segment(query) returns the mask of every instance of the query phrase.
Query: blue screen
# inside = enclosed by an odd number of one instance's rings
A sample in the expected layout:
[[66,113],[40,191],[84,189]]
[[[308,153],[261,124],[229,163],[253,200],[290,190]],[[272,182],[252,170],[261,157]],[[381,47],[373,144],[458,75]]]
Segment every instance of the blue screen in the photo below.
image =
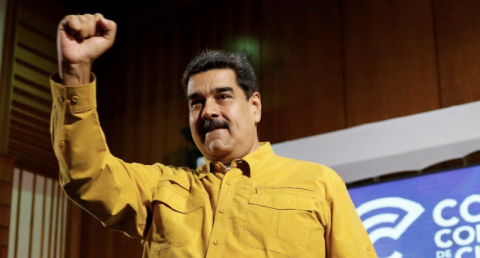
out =
[[480,166],[474,166],[411,178],[350,189],[349,192],[359,215],[367,231],[379,257],[400,258],[434,257],[439,258],[480,258]]

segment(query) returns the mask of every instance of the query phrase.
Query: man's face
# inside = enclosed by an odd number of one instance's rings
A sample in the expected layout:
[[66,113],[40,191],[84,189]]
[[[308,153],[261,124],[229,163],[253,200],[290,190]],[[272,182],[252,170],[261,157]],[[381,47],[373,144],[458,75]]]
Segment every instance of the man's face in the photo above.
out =
[[258,92],[254,93],[248,101],[244,92],[237,83],[234,71],[230,69],[214,69],[191,76],[189,80],[187,90],[189,109],[190,114],[189,118],[189,122],[193,138],[195,143],[203,155],[208,159],[227,163],[236,158],[241,158],[259,147],[256,125],[260,120],[261,116],[261,107],[260,96]]

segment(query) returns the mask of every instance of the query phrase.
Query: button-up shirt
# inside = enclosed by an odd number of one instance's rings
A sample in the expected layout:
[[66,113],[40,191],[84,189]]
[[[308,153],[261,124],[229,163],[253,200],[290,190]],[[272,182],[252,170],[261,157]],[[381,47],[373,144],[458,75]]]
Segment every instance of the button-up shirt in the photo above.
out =
[[113,156],[106,145],[105,137],[100,127],[96,108],[95,79],[90,84],[73,87],[67,87],[51,81],[52,93],[54,97],[51,130],[54,149],[60,165],[60,183],[72,200],[99,219],[106,227],[121,231],[132,237],[141,238],[144,245],[144,257],[349,257],[356,258],[377,256],[352,203],[342,179],[330,168],[318,164],[285,158],[275,155],[269,143],[262,143],[260,148],[241,158],[233,160],[229,168],[219,162],[206,160],[206,164],[195,170],[174,167],[161,164],[147,165],[125,162]]

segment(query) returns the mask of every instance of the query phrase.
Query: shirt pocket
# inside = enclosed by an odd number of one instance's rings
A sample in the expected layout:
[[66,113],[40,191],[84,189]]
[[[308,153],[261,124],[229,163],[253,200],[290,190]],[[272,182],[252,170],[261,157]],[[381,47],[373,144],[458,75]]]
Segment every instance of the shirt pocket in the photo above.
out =
[[181,247],[186,245],[191,242],[192,237],[196,234],[200,234],[202,228],[204,217],[204,212],[202,208],[204,206],[206,195],[200,192],[189,193],[187,189],[178,188],[178,182],[170,181],[160,182],[153,196],[153,216],[151,228],[152,251],[158,251],[172,247]]
[[257,194],[253,194],[249,201],[245,233],[245,243],[249,246],[258,249],[266,249],[288,257],[296,257],[302,254],[305,249],[309,230],[311,223],[315,223],[313,212],[315,205],[315,193],[309,189],[291,188],[262,188],[257,190]]

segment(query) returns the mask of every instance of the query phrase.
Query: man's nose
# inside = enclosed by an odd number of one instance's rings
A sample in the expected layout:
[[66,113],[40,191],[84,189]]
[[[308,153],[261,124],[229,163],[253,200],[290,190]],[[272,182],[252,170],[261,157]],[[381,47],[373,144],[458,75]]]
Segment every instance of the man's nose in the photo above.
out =
[[220,115],[219,107],[218,107],[217,103],[213,100],[206,100],[202,113],[202,118],[206,120],[209,120],[214,118],[218,118]]

